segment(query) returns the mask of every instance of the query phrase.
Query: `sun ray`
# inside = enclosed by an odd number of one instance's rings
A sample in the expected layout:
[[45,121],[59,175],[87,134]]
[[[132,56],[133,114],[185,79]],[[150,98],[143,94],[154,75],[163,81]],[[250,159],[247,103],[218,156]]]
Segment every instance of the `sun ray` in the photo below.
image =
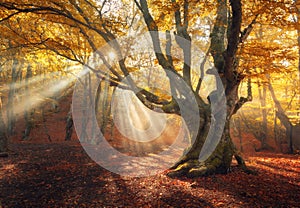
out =
[[[68,71],[73,73],[69,73],[63,76],[58,76],[60,72],[56,72],[48,73],[47,76],[42,75],[38,75],[31,78],[26,81],[22,81],[14,84],[15,89],[21,89],[26,87],[29,88],[29,97],[27,92],[23,90],[15,94],[14,96],[18,102],[14,102],[14,106],[4,106],[4,111],[8,111],[11,107],[13,110],[13,118],[17,120],[24,115],[24,111],[30,111],[43,105],[48,102],[53,102],[51,103],[58,102],[54,99],[62,92],[70,87],[78,77],[83,76],[89,71],[85,70],[76,76],[76,70],[78,69],[69,68]],[[0,87],[2,92],[9,89],[9,85]],[[50,80],[54,78],[54,80]]]

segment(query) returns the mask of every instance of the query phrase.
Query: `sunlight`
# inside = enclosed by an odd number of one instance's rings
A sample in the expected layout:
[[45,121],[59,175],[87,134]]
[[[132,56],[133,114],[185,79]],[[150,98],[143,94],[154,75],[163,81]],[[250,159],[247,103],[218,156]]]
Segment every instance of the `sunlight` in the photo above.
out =
[[117,56],[116,55],[114,52],[109,52],[108,55],[109,59],[112,60],[116,59]]
[[151,125],[150,121],[150,117],[149,114],[145,113],[145,111],[143,111],[139,105],[130,105],[128,112],[129,112],[129,120],[134,127],[139,130],[143,131],[147,130],[150,126]]
[[[0,86],[0,90],[2,93],[6,92],[12,87],[16,90],[29,86],[34,87],[34,83],[35,84],[39,85],[39,82],[43,82],[46,80],[50,79],[50,77],[59,77],[61,76],[61,72],[60,71],[56,71],[54,72],[53,72],[45,74],[35,75],[29,79],[27,80],[24,79],[18,82],[11,82],[8,84],[7,84]],[[72,73],[76,78],[76,73],[81,72],[82,68],[81,66],[71,66],[73,67],[69,67],[66,69],[64,71],[71,75]]]
[[[17,90],[26,86],[27,85],[32,85],[39,82],[43,81],[45,79],[45,75],[38,75],[33,77],[27,81],[26,80],[22,80],[21,82],[16,83],[12,83],[6,84],[0,87],[0,91],[4,92],[8,91],[11,87],[14,87],[15,90]],[[57,74],[57,72],[53,72],[53,75]],[[26,83],[27,82],[29,83]]]
[[0,165],[2,171],[6,174],[0,174],[0,179],[4,179],[2,178],[7,177],[14,174],[14,170],[16,170],[16,165],[14,164],[5,164],[1,167]]
[[[81,73],[76,72],[79,69],[71,67],[67,69],[69,71],[68,75],[58,77],[59,72],[55,72],[47,74],[47,78],[45,75],[34,76],[26,81],[22,81],[21,83],[15,83],[15,89],[20,89],[25,87],[29,87],[29,92],[23,91],[19,93],[15,94],[16,101],[13,106],[6,106],[8,111],[10,107],[13,111],[13,118],[17,120],[18,119],[23,116],[25,111],[31,111],[48,102],[53,104],[58,101],[54,100],[61,95],[61,93],[68,89],[77,78],[78,76],[82,76],[88,72],[88,70],[81,71]],[[3,90],[9,90],[9,85],[2,87]],[[51,81],[54,77],[56,78]],[[76,77],[76,73],[78,74]]]
[[163,113],[159,113],[151,110],[144,106],[144,105],[135,95],[132,91],[117,89],[114,95],[114,98],[112,104],[112,109],[114,121],[117,128],[124,136],[135,141],[142,142],[148,142],[153,140],[160,136],[164,130],[166,125],[166,115]]

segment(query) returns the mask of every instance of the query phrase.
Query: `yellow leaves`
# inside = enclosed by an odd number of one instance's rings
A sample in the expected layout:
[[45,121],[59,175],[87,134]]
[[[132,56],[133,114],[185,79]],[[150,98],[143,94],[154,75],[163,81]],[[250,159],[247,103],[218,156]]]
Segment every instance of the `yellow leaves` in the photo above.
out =
[[174,17],[174,13],[177,8],[178,8],[178,4],[177,3],[173,3],[170,1],[164,1],[157,0],[149,2],[149,5],[151,13],[153,16],[156,23],[160,30],[170,30],[170,29],[172,26]]
[[170,95],[166,93],[166,91],[160,88],[146,86],[145,89],[146,90],[154,94],[159,97],[160,100],[158,101],[169,100],[171,99],[171,96]]
[[[260,68],[266,71],[271,72],[283,73],[285,71],[291,71],[296,68],[298,60],[298,52],[297,35],[295,31],[288,31],[283,28],[279,28],[272,25],[263,25],[255,24],[253,30],[245,43],[244,42],[239,52],[240,60],[240,69],[242,69],[248,74],[255,74],[257,73],[254,69]],[[266,16],[264,21],[267,22]],[[264,18],[260,18],[261,22]]]
[[139,71],[139,68],[138,67],[128,66],[127,68],[128,72],[132,72]]

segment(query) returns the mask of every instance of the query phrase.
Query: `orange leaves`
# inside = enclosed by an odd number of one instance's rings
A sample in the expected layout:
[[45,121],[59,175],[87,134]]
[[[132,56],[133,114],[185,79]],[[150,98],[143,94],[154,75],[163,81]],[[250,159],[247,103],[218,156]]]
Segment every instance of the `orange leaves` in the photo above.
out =
[[[102,207],[106,206],[111,207],[298,207],[299,202],[300,168],[300,160],[299,155],[286,155],[270,153],[257,153],[248,159],[252,160],[251,168],[259,171],[259,175],[246,175],[234,165],[230,174],[224,175],[217,174],[213,176],[194,179],[181,178],[173,179],[161,174],[149,177],[136,178],[121,177],[100,167],[85,154],[81,146],[74,143],[61,142],[57,143],[47,144],[16,143],[12,146],[18,154],[1,161],[5,165],[0,171],[0,188],[6,196],[0,195],[2,206],[13,207],[17,205],[21,205],[26,201],[26,206],[35,207],[54,207],[58,206],[65,207]],[[64,115],[56,114],[57,121]]]

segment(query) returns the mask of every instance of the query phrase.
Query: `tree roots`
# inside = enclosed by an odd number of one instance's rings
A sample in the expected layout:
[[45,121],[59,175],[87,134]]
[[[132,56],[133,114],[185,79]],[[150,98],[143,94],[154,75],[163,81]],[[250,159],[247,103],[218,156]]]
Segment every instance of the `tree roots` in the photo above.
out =
[[[230,170],[230,166],[228,167],[222,163],[222,162],[221,158],[219,158],[215,157],[215,158],[206,162],[199,162],[201,161],[194,159],[182,161],[184,160],[182,160],[172,167],[170,171],[167,175],[168,176],[172,178],[183,177],[193,178],[198,177],[206,176],[214,174],[226,174],[231,171]],[[248,174],[257,174],[257,172],[248,168],[245,163],[244,159],[239,154],[235,153],[234,156],[238,163],[238,167],[242,169],[242,171]]]

